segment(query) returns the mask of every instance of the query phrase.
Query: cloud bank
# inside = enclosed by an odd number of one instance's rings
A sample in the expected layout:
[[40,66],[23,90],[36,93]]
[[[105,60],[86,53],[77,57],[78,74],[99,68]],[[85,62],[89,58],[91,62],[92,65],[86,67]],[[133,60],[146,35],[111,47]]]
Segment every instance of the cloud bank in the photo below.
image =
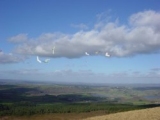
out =
[[[76,58],[84,56],[86,51],[92,55],[97,51],[101,51],[101,55],[104,55],[107,51],[111,56],[118,57],[124,57],[137,55],[142,54],[148,54],[159,53],[160,51],[160,12],[150,10],[147,11],[139,12],[132,15],[128,18],[128,23],[121,25],[118,21],[110,22],[106,22],[102,21],[95,24],[95,25],[92,29],[85,31],[81,30],[73,34],[53,33],[45,33],[41,35],[36,38],[28,38],[26,34],[20,34],[16,36],[11,37],[9,41],[16,42],[24,42],[17,45],[15,49],[15,53],[26,55],[35,55],[49,57],[57,57]],[[52,54],[52,49],[55,45],[55,55]]]
[[21,56],[10,53],[7,54],[7,53],[0,52],[0,64],[5,64],[12,63],[16,63],[24,61],[27,57],[23,56]]
[[[25,80],[23,79],[34,80],[44,80],[45,78],[45,81],[64,82],[78,82],[76,81],[83,83],[122,83],[158,83],[160,82],[156,80],[160,78],[160,71],[148,70],[148,72],[144,73],[137,71],[131,71],[125,72],[125,71],[110,73],[106,74],[102,73],[96,73],[90,70],[82,70],[74,71],[69,69],[67,70],[59,70],[48,72],[42,71],[44,70],[32,69],[23,69],[19,70],[12,70],[2,71],[1,69],[0,74],[3,79],[3,76],[7,76],[7,79],[15,78]],[[153,69],[155,69],[154,67]]]

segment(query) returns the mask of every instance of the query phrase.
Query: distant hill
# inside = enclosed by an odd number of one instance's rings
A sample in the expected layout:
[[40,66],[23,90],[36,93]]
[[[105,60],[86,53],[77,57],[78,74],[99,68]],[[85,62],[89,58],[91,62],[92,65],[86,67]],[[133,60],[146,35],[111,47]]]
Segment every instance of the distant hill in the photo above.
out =
[[85,120],[160,120],[160,107],[155,107],[157,108],[152,108],[140,110],[137,110],[125,112],[118,113],[107,115],[100,116],[88,118],[86,119],[82,119]]

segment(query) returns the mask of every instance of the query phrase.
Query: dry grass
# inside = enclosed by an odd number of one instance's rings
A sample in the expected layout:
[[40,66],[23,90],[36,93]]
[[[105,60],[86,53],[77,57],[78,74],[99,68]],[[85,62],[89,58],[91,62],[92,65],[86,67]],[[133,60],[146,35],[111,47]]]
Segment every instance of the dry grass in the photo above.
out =
[[118,113],[107,115],[100,116],[88,118],[86,119],[82,119],[85,120],[160,120],[160,107],[156,107],[156,108],[145,109],[141,110],[137,110],[125,112]]
[[51,114],[39,115],[35,115],[28,117],[27,116],[19,117],[7,116],[0,118],[0,120],[78,120],[90,117],[103,115],[106,113],[103,111],[96,111],[96,112],[80,113],[59,113]]
[[156,108],[145,109],[141,110],[137,110],[125,112],[117,113],[108,115],[104,115],[107,114],[103,111],[92,112],[86,113],[72,113],[54,114],[36,115],[28,117],[22,116],[24,117],[15,117],[7,116],[0,118],[0,120],[160,120],[160,107],[156,107]]

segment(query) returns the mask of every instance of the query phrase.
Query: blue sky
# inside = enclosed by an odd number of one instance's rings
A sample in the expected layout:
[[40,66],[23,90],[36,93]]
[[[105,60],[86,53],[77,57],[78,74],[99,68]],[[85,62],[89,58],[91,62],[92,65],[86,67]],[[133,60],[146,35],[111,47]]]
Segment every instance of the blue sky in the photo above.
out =
[[[159,0],[142,0],[140,1],[136,0],[132,1],[124,0],[119,1],[113,0],[37,0],[31,1],[33,0],[1,0],[0,3],[0,60],[0,79],[15,79],[37,81],[39,80],[44,81],[93,83],[160,83],[160,21],[160,15]],[[48,58],[51,60],[47,63],[39,63],[36,59],[37,55],[41,61],[43,61]],[[105,56],[106,52],[110,54],[110,58]],[[85,52],[88,52],[90,55],[86,57]],[[52,49],[55,45],[54,55]],[[95,54],[98,50],[99,54]]]

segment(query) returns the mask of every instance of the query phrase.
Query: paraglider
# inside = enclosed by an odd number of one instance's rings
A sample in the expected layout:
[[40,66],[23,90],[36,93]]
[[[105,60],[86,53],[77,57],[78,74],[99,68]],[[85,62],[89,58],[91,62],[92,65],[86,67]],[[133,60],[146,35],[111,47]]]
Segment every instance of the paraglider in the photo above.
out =
[[37,60],[39,63],[43,63],[42,62],[37,55]]
[[95,54],[98,54],[99,52],[100,51],[96,51]]
[[55,48],[55,45],[52,49],[52,54],[56,53],[54,52]]
[[110,55],[107,51],[105,55],[106,57],[110,57]]
[[103,52],[100,51],[96,51],[95,54],[99,54]]
[[88,56],[90,55],[86,52],[84,53]]
[[46,59],[42,62],[47,63],[51,60],[50,59]]
[[43,63],[47,63],[51,60],[50,59],[46,59],[43,61],[40,60],[38,56],[37,57],[37,61],[40,63],[45,62]]

